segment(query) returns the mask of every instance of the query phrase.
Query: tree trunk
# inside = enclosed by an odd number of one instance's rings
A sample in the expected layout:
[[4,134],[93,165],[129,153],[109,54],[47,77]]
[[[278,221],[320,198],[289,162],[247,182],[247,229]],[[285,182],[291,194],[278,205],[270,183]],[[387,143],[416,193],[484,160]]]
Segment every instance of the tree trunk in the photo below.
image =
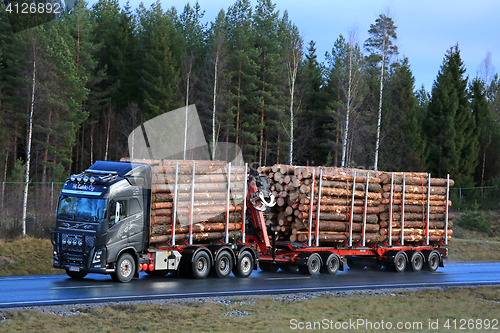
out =
[[26,169],[25,182],[23,204],[22,227],[22,236],[25,237],[26,235],[26,226],[27,208],[28,188],[29,182],[30,160],[32,135],[33,125],[33,117],[35,98],[36,72],[36,56],[35,43],[33,40],[33,70],[32,89],[32,93],[30,113],[29,124],[28,141],[27,148]]

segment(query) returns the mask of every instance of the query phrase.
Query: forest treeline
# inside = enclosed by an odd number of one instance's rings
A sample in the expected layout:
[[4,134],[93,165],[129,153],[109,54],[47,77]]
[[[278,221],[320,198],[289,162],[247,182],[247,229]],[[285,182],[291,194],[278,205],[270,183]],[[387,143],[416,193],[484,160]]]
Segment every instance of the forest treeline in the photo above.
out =
[[[500,129],[497,121],[500,117],[500,78],[492,73],[491,55],[486,57],[476,78],[467,77],[458,44],[445,51],[443,61],[431,91],[416,87],[409,58],[399,56],[397,45],[397,28],[390,16],[381,14],[375,22],[366,22],[369,38],[365,41],[356,40],[356,30],[337,36],[323,62],[319,62],[314,41],[304,41],[297,26],[269,0],[258,0],[254,8],[248,0],[238,0],[208,23],[198,3],[182,8],[163,8],[159,1],[148,7],[141,5],[134,9],[115,0],[99,0],[92,6],[82,0],[71,10],[57,16],[36,14],[23,16],[23,22],[16,21],[7,9],[17,2],[6,0],[0,7],[0,168],[2,181],[22,181],[26,162],[30,115],[33,110],[33,139],[31,147],[31,180],[44,182],[64,180],[70,173],[80,172],[97,160],[116,160],[128,155],[127,138],[129,133],[143,122],[187,104],[196,104],[208,143],[213,140],[233,142],[241,146],[246,161],[269,165],[277,163],[374,168],[387,171],[428,171],[435,177],[445,177],[448,172],[459,186],[487,185],[500,175]],[[43,24],[28,21],[46,17]]]

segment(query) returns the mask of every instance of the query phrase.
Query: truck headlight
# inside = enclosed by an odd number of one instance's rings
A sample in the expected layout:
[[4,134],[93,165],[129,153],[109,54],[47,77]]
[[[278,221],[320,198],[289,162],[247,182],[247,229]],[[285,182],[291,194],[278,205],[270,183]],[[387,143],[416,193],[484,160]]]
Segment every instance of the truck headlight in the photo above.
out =
[[92,262],[93,264],[97,264],[101,262],[101,258],[103,251],[101,250],[99,250],[95,252],[94,257]]

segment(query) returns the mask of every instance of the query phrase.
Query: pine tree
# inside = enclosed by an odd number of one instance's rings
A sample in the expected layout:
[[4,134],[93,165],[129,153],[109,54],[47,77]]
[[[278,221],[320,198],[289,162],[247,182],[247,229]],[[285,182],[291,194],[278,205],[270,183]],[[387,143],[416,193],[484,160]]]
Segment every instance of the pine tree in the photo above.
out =
[[388,171],[404,170],[411,171],[420,171],[424,168],[423,161],[423,155],[425,150],[425,146],[423,140],[422,127],[419,104],[414,92],[414,78],[410,68],[408,58],[406,58],[394,64],[388,74],[387,91],[384,101],[384,108],[385,112],[383,114],[386,124],[383,138],[385,143],[380,155],[380,164],[382,169]]
[[427,163],[427,169],[436,177],[445,177],[448,172],[454,180],[457,187],[472,186],[474,170],[477,164],[478,135],[474,117],[471,109],[467,87],[468,78],[464,77],[465,71],[458,45],[448,49],[436,80],[433,85],[431,99],[429,103],[427,115],[425,122],[427,144],[429,151]]
[[488,148],[491,142],[492,134],[496,127],[492,116],[488,107],[486,96],[486,92],[483,81],[477,77],[471,82],[469,89],[471,93],[471,108],[477,127],[479,143],[479,149],[477,158],[479,163],[477,165],[474,178],[475,182],[481,186],[484,186],[487,155]]
[[328,154],[334,150],[336,127],[335,111],[327,105],[326,100],[332,96],[325,96],[324,85],[323,70],[322,66],[318,63],[314,41],[310,41],[308,49],[299,76],[303,86],[303,93],[301,101],[301,109],[297,116],[297,126],[300,130],[297,134],[297,139],[296,160],[299,165],[326,165]]
[[286,105],[284,100],[280,101],[279,97],[284,95],[283,91],[287,88],[280,83],[286,83],[281,49],[279,44],[278,33],[279,12],[275,10],[276,5],[269,0],[259,0],[253,17],[256,37],[256,47],[259,51],[255,62],[260,66],[258,73],[258,95],[259,99],[256,111],[259,117],[259,122],[260,128],[258,136],[259,140],[258,153],[256,157],[260,164],[276,163],[280,163],[280,151],[281,153],[281,163],[285,160],[283,157],[283,141],[287,144],[286,135],[282,129],[281,122],[284,116],[281,112],[279,104],[281,103]]
[[149,10],[141,6],[139,12],[139,17],[141,29],[139,32],[140,50],[141,48],[140,61],[142,64],[140,84],[143,97],[143,103],[142,107],[145,120],[150,119],[176,108],[181,105],[176,96],[176,85],[178,74],[172,54],[171,49],[171,36],[174,32],[173,22],[163,11],[159,2],[155,2]]
[[231,112],[234,116],[235,131],[234,136],[234,142],[242,148],[245,161],[255,160],[255,155],[258,150],[258,142],[257,136],[259,123],[259,119],[254,107],[258,100],[258,96],[256,94],[258,81],[257,72],[259,67],[256,62],[258,51],[255,47],[255,36],[252,18],[253,17],[251,5],[249,0],[237,0],[234,5],[229,7],[228,12],[226,17],[228,29],[228,48],[233,51],[228,55],[228,75],[231,79],[230,97],[231,101]]

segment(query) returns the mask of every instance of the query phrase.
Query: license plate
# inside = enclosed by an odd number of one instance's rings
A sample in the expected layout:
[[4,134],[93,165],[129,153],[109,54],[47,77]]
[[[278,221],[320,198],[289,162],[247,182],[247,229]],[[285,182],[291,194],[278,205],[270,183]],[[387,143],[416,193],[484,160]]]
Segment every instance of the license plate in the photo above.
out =
[[78,267],[69,267],[69,271],[78,272],[80,271],[80,268]]

